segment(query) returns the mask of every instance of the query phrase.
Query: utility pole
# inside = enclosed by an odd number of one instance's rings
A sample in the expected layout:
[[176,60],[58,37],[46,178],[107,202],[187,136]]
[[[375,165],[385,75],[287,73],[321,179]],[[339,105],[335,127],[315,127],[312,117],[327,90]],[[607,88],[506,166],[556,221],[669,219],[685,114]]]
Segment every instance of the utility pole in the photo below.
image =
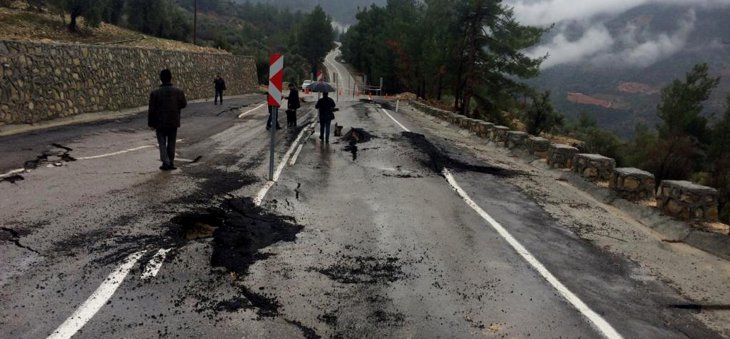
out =
[[193,44],[196,45],[197,43],[197,21],[198,1],[196,0],[194,0],[194,15],[193,34]]

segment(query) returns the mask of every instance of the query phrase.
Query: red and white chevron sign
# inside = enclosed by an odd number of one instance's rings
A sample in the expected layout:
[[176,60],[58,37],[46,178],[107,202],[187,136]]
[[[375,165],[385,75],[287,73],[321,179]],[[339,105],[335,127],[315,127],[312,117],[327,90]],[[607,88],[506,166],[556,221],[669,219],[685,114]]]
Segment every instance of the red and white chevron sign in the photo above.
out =
[[268,106],[281,107],[282,103],[283,77],[283,73],[284,57],[280,54],[272,54],[270,58],[269,86],[268,89]]

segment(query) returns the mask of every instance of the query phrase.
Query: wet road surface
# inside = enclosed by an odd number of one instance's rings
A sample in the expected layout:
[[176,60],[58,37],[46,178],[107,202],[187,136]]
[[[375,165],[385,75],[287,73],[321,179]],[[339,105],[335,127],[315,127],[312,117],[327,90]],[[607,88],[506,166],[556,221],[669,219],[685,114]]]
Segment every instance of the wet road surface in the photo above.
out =
[[[24,180],[0,183],[0,261],[4,267],[0,275],[0,338],[95,337],[354,338],[610,337],[645,338],[719,337],[686,313],[668,311],[666,305],[681,303],[683,298],[663,283],[638,279],[630,274],[634,263],[611,255],[572,234],[505,179],[532,175],[474,158],[445,139],[424,130],[409,117],[342,94],[335,122],[343,128],[344,137],[331,137],[332,144],[322,144],[308,104],[300,110],[300,127],[279,134],[278,164],[284,164],[277,184],[266,184],[268,135],[264,128],[266,116],[262,95],[232,100],[223,107],[196,103],[186,110],[179,138],[180,171],[159,172],[153,134],[142,116],[119,121],[69,127],[1,139],[0,172],[7,173],[48,152],[35,169],[20,174]],[[328,56],[330,66],[346,80],[345,70]]]

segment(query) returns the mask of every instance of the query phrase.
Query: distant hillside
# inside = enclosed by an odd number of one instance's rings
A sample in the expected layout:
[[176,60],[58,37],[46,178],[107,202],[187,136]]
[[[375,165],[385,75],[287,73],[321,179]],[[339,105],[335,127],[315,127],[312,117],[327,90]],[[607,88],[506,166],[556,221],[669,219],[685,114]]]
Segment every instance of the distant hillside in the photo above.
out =
[[359,8],[369,7],[370,5],[375,4],[383,6],[388,0],[349,0],[345,1],[341,0],[235,0],[241,3],[249,2],[256,3],[265,3],[277,6],[283,8],[287,8],[293,11],[303,11],[308,12],[312,10],[316,5],[320,5],[334,20],[343,25],[348,26],[356,23],[355,15]]
[[[681,78],[696,64],[706,62],[715,76],[723,76],[721,83],[707,106],[707,115],[724,111],[725,96],[730,92],[730,20],[730,6],[711,8],[652,4],[635,8],[606,21],[602,26],[560,25],[544,38],[544,43],[558,47],[556,36],[560,35],[571,43],[572,53],[584,46],[580,41],[589,35],[588,30],[601,31],[605,26],[606,32],[592,37],[594,43],[586,45],[601,52],[586,55],[582,60],[555,64],[557,59],[570,57],[563,55],[559,49],[546,62],[547,67],[532,84],[552,91],[555,106],[570,116],[576,117],[579,112],[585,112],[596,118],[599,124],[623,136],[629,136],[638,122],[654,126],[656,121],[655,108],[660,98],[659,90],[674,79]],[[610,36],[614,39],[612,48],[600,50],[600,36]]]

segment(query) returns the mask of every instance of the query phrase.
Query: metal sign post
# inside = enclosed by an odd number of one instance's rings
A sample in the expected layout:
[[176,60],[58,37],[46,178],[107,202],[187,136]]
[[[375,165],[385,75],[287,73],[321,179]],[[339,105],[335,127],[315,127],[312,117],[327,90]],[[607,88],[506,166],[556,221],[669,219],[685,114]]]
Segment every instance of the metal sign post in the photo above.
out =
[[276,141],[275,137],[278,124],[278,109],[281,105],[282,101],[283,79],[283,67],[284,59],[281,54],[272,54],[270,58],[269,86],[268,89],[268,103],[271,122],[269,126],[271,133],[271,141],[269,169],[269,180],[274,181],[274,161]]

